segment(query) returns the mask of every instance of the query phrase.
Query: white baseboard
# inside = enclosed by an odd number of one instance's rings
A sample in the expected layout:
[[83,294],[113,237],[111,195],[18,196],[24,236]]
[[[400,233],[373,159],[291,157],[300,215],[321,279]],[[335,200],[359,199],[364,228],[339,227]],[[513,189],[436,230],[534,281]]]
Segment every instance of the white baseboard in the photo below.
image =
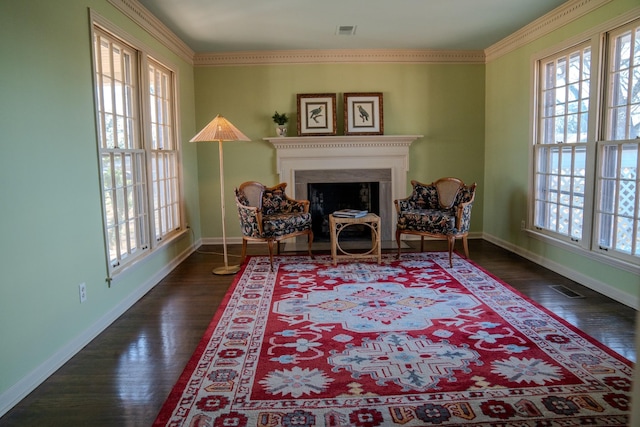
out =
[[596,280],[577,271],[560,264],[552,260],[531,252],[491,235],[485,233],[483,236],[484,239],[518,255],[574,281],[634,309],[638,310],[639,304],[638,296],[626,293],[603,282]]
[[43,363],[7,390],[0,395],[0,418],[5,414],[74,356],[129,309],[192,253],[198,245],[197,244],[186,249],[137,289],[80,334],[67,344],[61,348]]
[[[404,240],[410,240],[412,241],[417,240],[417,241],[421,240],[421,236],[413,234],[403,234],[401,238]],[[484,235],[480,232],[469,232],[468,237],[469,240],[476,239],[482,239]],[[442,241],[446,241],[446,239],[432,237],[424,236],[425,240]],[[455,241],[460,243],[460,237]]]
[[[223,239],[220,237],[211,237],[209,238],[202,238],[201,240],[201,244],[204,245],[219,245],[223,244]],[[242,237],[230,237],[232,238],[227,237],[226,240],[227,244],[242,244]],[[263,243],[261,242],[249,242],[249,244],[256,243]]]
[[[202,238],[201,243],[204,245],[211,245],[222,244],[223,242],[222,237],[214,237],[210,238]],[[228,244],[242,244],[242,237],[232,237],[226,239]],[[420,236],[408,234],[402,235],[402,240],[420,240]],[[469,239],[482,239],[483,237],[482,233],[476,232],[471,232],[468,236]],[[264,244],[263,242],[251,241],[247,244]],[[425,240],[443,240],[433,238],[425,237]],[[395,240],[395,237],[392,239]]]

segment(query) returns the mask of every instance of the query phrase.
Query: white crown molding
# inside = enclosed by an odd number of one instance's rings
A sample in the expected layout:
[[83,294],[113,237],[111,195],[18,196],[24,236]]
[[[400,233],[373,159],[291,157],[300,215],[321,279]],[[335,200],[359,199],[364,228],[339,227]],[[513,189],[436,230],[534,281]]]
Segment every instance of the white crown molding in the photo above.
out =
[[477,50],[443,51],[439,50],[380,50],[372,49],[358,50],[337,49],[333,50],[309,50],[253,51],[217,53],[196,53],[194,59],[194,66],[221,66],[244,65],[295,64],[324,63],[410,63],[414,64],[425,63],[452,63],[485,64],[485,56],[483,51]]
[[112,5],[140,26],[161,43],[188,63],[193,65],[194,51],[188,46],[157,18],[136,0],[106,0]]
[[486,61],[488,62],[517,49],[551,32],[562,27],[575,20],[614,0],[572,0],[560,6],[498,42],[485,50]]

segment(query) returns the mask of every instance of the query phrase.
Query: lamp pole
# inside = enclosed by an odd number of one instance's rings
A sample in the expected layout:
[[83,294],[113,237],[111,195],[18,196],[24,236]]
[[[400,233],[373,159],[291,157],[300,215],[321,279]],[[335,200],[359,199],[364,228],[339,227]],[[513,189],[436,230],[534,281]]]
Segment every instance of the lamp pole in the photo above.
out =
[[219,150],[219,160],[220,182],[221,211],[222,217],[222,229],[223,245],[224,267],[215,268],[212,272],[215,274],[220,275],[234,274],[239,271],[240,267],[236,265],[229,267],[228,262],[228,256],[226,238],[225,206],[224,181],[223,152],[222,139],[218,140]]

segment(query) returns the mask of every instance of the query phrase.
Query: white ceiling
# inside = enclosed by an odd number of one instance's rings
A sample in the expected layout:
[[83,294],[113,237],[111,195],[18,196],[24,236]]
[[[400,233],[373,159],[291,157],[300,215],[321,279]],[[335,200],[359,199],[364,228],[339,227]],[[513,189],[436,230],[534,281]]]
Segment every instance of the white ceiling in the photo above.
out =
[[[566,2],[566,0],[321,0],[137,0],[142,4],[197,53],[247,51],[315,49],[390,49],[449,50],[483,50]],[[356,26],[356,34],[351,36],[335,35],[338,26]]]

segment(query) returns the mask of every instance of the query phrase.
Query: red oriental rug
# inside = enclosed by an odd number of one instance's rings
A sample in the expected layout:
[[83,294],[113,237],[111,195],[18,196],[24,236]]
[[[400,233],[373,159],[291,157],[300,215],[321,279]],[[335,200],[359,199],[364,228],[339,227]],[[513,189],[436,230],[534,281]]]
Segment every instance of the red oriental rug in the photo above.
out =
[[270,272],[268,257],[250,257],[229,291],[195,353],[158,416],[155,426],[257,426],[262,427],[359,426],[509,426],[528,427],[593,425],[604,426],[625,426],[629,418],[632,364],[469,261],[457,256],[451,269],[446,253],[403,254],[401,261],[387,254],[382,265],[371,262],[331,264],[329,256],[317,256],[314,263],[306,256],[277,257],[275,273]]

